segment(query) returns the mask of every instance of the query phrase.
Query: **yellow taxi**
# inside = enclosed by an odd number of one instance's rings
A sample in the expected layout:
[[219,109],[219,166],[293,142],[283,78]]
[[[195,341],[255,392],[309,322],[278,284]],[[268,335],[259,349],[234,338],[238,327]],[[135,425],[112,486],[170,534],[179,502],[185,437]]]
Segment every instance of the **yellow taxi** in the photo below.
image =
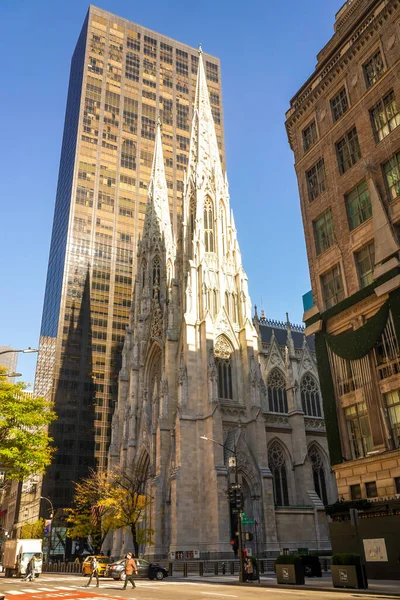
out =
[[85,558],[82,564],[82,572],[83,576],[89,576],[92,570],[91,565],[92,558],[96,558],[98,565],[98,572],[99,576],[104,576],[106,568],[110,561],[109,557],[101,555],[90,555]]

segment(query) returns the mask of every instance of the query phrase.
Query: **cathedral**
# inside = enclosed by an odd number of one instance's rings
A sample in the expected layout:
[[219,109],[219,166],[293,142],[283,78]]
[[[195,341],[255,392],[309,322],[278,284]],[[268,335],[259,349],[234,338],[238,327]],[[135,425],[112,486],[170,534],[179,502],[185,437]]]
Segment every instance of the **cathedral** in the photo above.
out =
[[[330,469],[322,407],[312,338],[306,338],[302,328],[287,322],[270,321],[252,309],[229,196],[227,177],[221,166],[202,57],[200,50],[189,159],[183,194],[183,215],[177,232],[172,232],[163,159],[161,122],[157,126],[153,162],[143,234],[138,244],[132,308],[124,345],[117,406],[113,417],[109,467],[136,465],[145,473],[152,506],[146,519],[152,531],[152,543],[140,550],[152,558],[231,558],[238,527],[238,509],[226,493],[233,481],[240,486],[241,504],[246,520],[243,524],[243,547],[262,556],[274,556],[284,548],[318,550],[330,548],[324,505],[336,500],[335,484]],[[133,547],[129,534],[120,530],[114,534],[110,549],[115,556]]]

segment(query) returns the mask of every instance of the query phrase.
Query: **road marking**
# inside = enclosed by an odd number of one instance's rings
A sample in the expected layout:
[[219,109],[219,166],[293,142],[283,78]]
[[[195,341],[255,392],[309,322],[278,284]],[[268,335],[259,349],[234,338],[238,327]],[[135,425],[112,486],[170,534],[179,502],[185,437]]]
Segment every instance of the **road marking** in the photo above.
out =
[[238,598],[238,596],[236,595],[226,594],[222,593],[210,592],[200,592],[201,594],[206,595],[218,596],[225,597]]
[[22,591],[18,591],[11,590],[7,591],[4,591],[5,595],[20,595],[24,593]]

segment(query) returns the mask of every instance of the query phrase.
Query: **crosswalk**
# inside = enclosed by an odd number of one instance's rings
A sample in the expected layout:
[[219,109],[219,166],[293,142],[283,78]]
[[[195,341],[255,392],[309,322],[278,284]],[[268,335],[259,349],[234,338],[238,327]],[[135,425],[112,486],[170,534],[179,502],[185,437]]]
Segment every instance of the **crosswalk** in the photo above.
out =
[[[20,580],[9,580],[6,585],[13,584],[9,589],[3,589],[2,585],[0,595],[4,594],[6,598],[13,597],[24,596],[28,594],[33,596],[38,595],[56,594],[63,596],[65,592],[73,593],[86,591],[94,595],[98,589],[93,585],[86,589],[86,584],[82,578],[73,578],[79,580],[80,584],[71,581],[71,578],[56,578],[46,577],[42,584],[37,580],[33,582],[27,588],[25,583]],[[100,588],[104,594],[113,593],[112,598],[118,598],[113,591],[122,591],[123,582],[109,581],[105,581],[101,583]],[[158,588],[160,584],[144,580],[140,582],[140,587],[153,588]],[[68,581],[71,584],[69,586],[59,584],[64,581]],[[101,596],[103,600],[105,596]],[[15,584],[19,584],[17,587]]]

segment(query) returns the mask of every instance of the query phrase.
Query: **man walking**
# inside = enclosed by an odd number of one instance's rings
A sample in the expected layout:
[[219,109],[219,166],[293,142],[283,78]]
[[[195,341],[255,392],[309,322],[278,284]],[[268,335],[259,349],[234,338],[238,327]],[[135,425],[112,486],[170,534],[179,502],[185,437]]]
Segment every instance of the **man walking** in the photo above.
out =
[[33,581],[35,580],[35,558],[36,557],[32,556],[28,563],[26,571],[26,575],[24,579],[26,580]]
[[96,557],[93,557],[91,561],[91,572],[89,580],[86,586],[84,587],[89,587],[93,577],[94,575],[96,578],[96,587],[99,587],[98,563]]
[[128,581],[130,581],[134,589],[136,586],[134,580],[134,573],[137,575],[138,572],[136,562],[133,558],[132,553],[128,552],[126,556],[126,561],[125,568],[126,578],[125,580],[123,589],[125,590],[127,586]]

